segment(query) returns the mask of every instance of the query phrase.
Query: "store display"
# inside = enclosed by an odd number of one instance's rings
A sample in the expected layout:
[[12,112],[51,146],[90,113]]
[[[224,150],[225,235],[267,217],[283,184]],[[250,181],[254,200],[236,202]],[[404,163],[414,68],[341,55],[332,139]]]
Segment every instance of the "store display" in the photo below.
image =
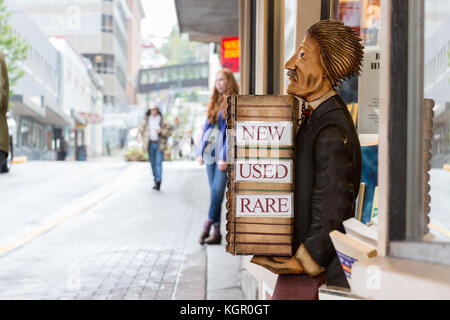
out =
[[227,211],[227,252],[234,254],[250,254],[288,256],[292,256],[293,208],[293,160],[294,136],[297,129],[298,102],[293,96],[233,96],[228,99],[227,120],[227,129],[229,134],[228,159],[229,167],[228,172]]

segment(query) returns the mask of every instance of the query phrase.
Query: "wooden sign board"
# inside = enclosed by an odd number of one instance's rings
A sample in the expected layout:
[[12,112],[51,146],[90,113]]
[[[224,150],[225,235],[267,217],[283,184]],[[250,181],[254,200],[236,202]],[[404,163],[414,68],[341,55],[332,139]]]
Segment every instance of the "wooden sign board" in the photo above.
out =
[[236,168],[236,172],[235,179],[236,182],[241,181],[261,182],[274,183],[292,183],[292,160],[275,161],[265,160],[260,161],[250,160],[251,161],[243,160],[236,160],[235,164]]
[[293,96],[270,96],[231,96],[228,100],[227,116],[228,154],[227,228],[227,252],[234,254],[264,255],[273,256],[292,256],[293,226],[293,174],[294,138],[297,128],[298,102]]
[[236,144],[239,145],[268,145],[292,145],[292,122],[277,122],[249,121],[240,122],[242,121],[236,123]]
[[292,194],[282,195],[250,195],[236,194],[236,217],[261,217],[265,216],[276,217],[291,217],[293,216]]

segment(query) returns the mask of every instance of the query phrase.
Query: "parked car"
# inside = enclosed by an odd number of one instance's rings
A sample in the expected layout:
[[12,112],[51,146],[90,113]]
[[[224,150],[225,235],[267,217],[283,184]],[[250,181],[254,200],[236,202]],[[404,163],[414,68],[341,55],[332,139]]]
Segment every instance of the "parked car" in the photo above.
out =
[[11,116],[7,115],[7,122],[9,134],[10,146],[9,154],[7,159],[5,163],[1,169],[0,170],[2,173],[6,173],[10,171],[12,166],[14,154],[14,132],[16,132],[16,123],[14,119]]

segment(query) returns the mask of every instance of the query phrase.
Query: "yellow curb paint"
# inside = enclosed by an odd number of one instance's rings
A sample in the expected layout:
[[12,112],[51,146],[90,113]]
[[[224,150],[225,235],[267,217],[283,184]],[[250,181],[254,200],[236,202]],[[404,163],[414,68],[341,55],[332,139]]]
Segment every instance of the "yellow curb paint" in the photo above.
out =
[[[80,203],[62,210],[62,212],[66,211],[66,213],[46,224],[12,242],[0,247],[0,255],[2,255],[25,244],[40,235],[50,230],[74,216],[84,211],[93,206],[98,202],[103,200],[126,185],[130,180],[133,176],[131,175],[133,167],[128,167],[120,176],[115,178],[113,181],[102,186],[87,195],[82,197],[81,204]],[[136,177],[139,175],[134,172]]]
[[434,223],[429,223],[429,225],[428,225],[430,228],[435,230],[438,231],[443,234],[449,238],[450,238],[450,231],[443,227]]
[[23,163],[27,162],[27,157],[23,156],[24,157],[14,157],[12,163],[14,164]]

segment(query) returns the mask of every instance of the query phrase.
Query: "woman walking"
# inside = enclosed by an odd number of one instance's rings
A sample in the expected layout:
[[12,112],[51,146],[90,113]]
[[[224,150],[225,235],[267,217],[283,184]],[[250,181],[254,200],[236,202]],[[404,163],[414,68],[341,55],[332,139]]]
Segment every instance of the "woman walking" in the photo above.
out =
[[153,189],[159,191],[162,183],[162,163],[164,159],[164,153],[167,147],[167,140],[171,133],[172,129],[168,124],[166,124],[160,111],[157,105],[152,105],[147,111],[138,132],[139,139],[143,139],[144,144],[144,148],[148,153],[154,180],[154,185]]
[[[197,161],[201,164],[205,163],[207,172],[210,189],[210,203],[209,207],[208,218],[205,223],[199,242],[201,244],[220,244],[222,237],[220,233],[221,208],[224,195],[227,177],[226,172],[227,167],[226,160],[226,110],[227,104],[226,99],[228,95],[238,94],[238,86],[231,70],[227,69],[223,69],[217,73],[216,78],[215,87],[208,106],[207,117],[204,127]],[[210,236],[210,230],[213,225],[214,229],[212,236]]]

